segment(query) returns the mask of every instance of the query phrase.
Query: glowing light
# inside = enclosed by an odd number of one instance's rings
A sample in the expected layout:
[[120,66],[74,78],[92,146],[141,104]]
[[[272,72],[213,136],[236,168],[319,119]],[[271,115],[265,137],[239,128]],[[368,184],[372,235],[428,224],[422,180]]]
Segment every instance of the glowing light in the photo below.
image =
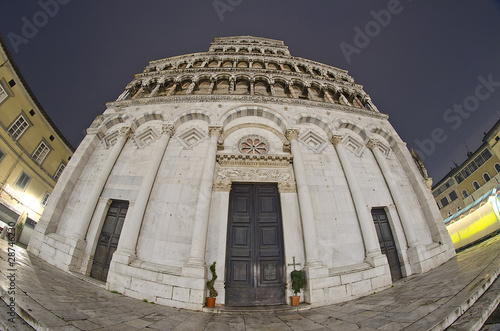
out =
[[448,223],[447,228],[455,248],[457,249],[472,243],[500,229],[500,225],[498,197],[494,194],[481,206],[474,211],[462,218]]

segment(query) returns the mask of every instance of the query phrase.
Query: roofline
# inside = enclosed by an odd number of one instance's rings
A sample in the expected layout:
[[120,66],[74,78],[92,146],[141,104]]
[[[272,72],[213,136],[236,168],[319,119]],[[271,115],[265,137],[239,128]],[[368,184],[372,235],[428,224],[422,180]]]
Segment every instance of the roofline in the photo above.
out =
[[44,109],[32,91],[22,75],[9,50],[5,41],[0,32],[0,45],[5,54],[6,54],[7,58],[23,86],[34,103],[43,116],[55,132],[67,146],[73,154],[75,151],[74,147],[71,144],[61,132]]
[[498,132],[500,129],[500,118],[493,126],[484,136],[482,140],[484,141],[482,142],[486,142],[489,140],[493,138],[494,132]]
[[459,166],[455,167],[451,170],[438,182],[434,185],[432,186],[431,190],[435,189],[439,186],[448,178],[452,178],[454,174],[458,172],[466,163],[475,158],[475,157],[479,151],[480,150],[484,147],[488,148],[490,146],[485,142],[483,142],[472,154],[471,156],[466,158]]

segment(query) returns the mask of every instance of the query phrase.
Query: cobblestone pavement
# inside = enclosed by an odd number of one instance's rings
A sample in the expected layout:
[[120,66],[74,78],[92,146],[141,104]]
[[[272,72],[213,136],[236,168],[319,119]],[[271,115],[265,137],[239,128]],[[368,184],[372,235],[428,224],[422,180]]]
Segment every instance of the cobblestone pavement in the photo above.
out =
[[[440,330],[450,326],[471,304],[475,305],[449,328],[453,330],[479,329],[488,316],[496,308],[491,302],[498,301],[500,285],[493,284],[500,270],[500,235],[476,246],[462,252],[443,265],[425,274],[405,278],[390,289],[362,298],[345,303],[309,309],[305,304],[298,310],[286,310],[220,313],[187,311],[145,302],[110,292],[101,287],[62,271],[28,254],[23,248],[15,246],[16,254],[16,269],[14,281],[17,287],[14,297],[17,313],[37,330],[226,330],[381,330]],[[3,302],[8,303],[10,299],[6,292],[11,281],[6,278],[10,274],[7,256],[8,242],[0,240],[0,281]],[[5,304],[0,306],[5,311],[0,313],[0,327],[15,330],[30,330],[17,315],[15,325],[8,321],[8,310]],[[492,283],[492,289],[474,304]]]

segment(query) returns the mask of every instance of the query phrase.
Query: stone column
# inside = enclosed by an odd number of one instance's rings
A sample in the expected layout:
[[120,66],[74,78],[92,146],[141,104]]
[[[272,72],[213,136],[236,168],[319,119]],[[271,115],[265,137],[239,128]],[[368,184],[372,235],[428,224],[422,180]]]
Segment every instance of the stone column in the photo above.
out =
[[307,86],[308,96],[309,100],[316,101],[317,101],[313,95],[312,91],[310,86]]
[[116,255],[126,256],[127,261],[122,262],[130,263],[136,256],[136,248],[139,235],[148,202],[158,171],[162,161],[170,139],[174,132],[174,128],[172,124],[165,124],[162,129],[162,135],[154,152],[153,157],[150,163],[143,179],[133,207],[131,217],[125,219],[121,233],[117,250]]
[[411,216],[405,207],[406,203],[403,198],[403,194],[400,190],[396,181],[391,174],[392,172],[384,156],[379,148],[379,142],[374,139],[370,139],[367,145],[372,151],[384,177],[394,202],[404,229],[407,240],[408,247],[417,246],[418,240],[413,229],[412,218]]
[[255,82],[254,80],[250,80],[250,95],[254,95],[255,94],[255,90],[254,86]]
[[306,171],[300,150],[299,144],[297,140],[299,132],[297,129],[290,129],[286,131],[286,135],[291,144],[291,152],[293,156],[293,167],[296,181],[302,228],[304,236],[305,250],[305,256],[306,260],[305,265],[307,267],[321,266],[321,262],[317,259],[315,247],[316,247],[318,243],[316,227],[311,196],[306,176]]
[[324,93],[330,103],[334,104],[335,103],[332,97],[327,89],[324,89]]
[[178,82],[174,82],[174,83],[169,91],[168,90],[167,96],[169,96],[173,95],[176,88],[178,84]]
[[[67,165],[57,182],[49,201],[35,229],[34,235],[38,233],[47,234],[57,232],[57,228],[59,224],[61,217],[76,184],[82,172],[95,149],[101,140],[98,129],[93,128],[89,128],[86,135],[73,155]],[[33,246],[33,241],[31,241],[29,246]]]
[[290,93],[294,99],[297,99],[298,98],[293,88],[293,83],[289,83],[291,84],[288,84],[288,86]]
[[210,205],[213,183],[216,161],[217,141],[222,131],[221,127],[209,127],[210,135],[210,142],[207,151],[207,157],[202,176],[195,213],[190,255],[188,260],[182,271],[183,275],[198,278],[204,278],[205,272],[205,255],[209,216],[210,210]]
[[144,90],[144,86],[141,86],[139,90],[136,92],[132,98],[133,99],[137,98],[143,91]]
[[346,105],[350,106],[351,105],[345,96],[344,93],[340,92],[339,99],[340,100]]
[[193,89],[194,90],[196,83],[197,82],[193,80],[190,84],[186,92],[186,95],[188,95],[192,94]]
[[158,91],[161,86],[164,82],[164,79],[160,79],[160,81],[159,79],[155,88],[153,90],[149,95],[148,97],[153,97]]
[[232,75],[229,79],[229,94],[233,94],[235,87],[235,77],[233,76]]
[[273,96],[277,95],[275,93],[275,82],[276,81],[272,80],[271,79],[270,86],[271,95]]
[[72,229],[70,237],[77,240],[84,239],[98,201],[110,174],[126,142],[131,134],[131,130],[129,127],[125,127],[119,130],[119,138],[113,147],[111,152],[104,164],[103,168],[99,172],[96,179],[92,184],[91,191],[86,195],[88,198],[79,220]]
[[128,99],[130,96],[130,91],[131,90],[127,89],[116,99],[116,101],[120,101]]
[[209,88],[207,92],[207,94],[210,94],[208,95],[212,94],[214,86],[215,86],[215,78],[211,78],[211,82]]
[[381,255],[380,245],[379,244],[375,226],[371,215],[365,202],[355,174],[350,163],[345,146],[341,143],[342,136],[338,135],[334,135],[331,140],[336,150],[345,175],[350,192],[353,200],[359,223],[365,247],[366,257],[369,258]]

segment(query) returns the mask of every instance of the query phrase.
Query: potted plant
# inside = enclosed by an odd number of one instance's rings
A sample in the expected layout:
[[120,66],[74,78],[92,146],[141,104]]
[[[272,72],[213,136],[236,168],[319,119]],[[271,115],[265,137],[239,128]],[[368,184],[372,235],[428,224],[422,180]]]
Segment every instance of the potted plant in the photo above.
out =
[[206,306],[212,308],[215,306],[215,301],[218,294],[214,287],[215,280],[217,279],[216,268],[215,270],[216,262],[212,262],[214,263],[209,267],[209,269],[212,275],[212,279],[206,282],[206,285],[209,292],[209,296],[207,297],[206,298]]
[[15,231],[15,240],[16,242],[20,239],[22,231],[23,231],[24,227],[24,222],[19,222],[16,224]]
[[295,295],[294,296],[290,296],[291,305],[293,306],[297,306],[299,305],[300,297],[298,294],[301,290],[305,288],[305,281],[304,272],[301,270],[293,270],[291,273],[291,279],[292,291],[293,291]]

